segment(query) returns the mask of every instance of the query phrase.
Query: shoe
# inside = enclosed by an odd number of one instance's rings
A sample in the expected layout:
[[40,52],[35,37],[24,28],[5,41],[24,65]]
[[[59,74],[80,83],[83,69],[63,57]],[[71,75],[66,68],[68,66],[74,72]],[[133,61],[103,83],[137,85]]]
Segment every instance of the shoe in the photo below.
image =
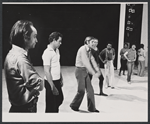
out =
[[93,111],[99,113],[99,111],[97,110]]
[[108,88],[112,86],[106,85],[105,88]]
[[127,80],[128,84],[131,84],[131,80]]
[[80,110],[76,107],[74,107],[70,106],[71,109],[75,111],[79,111]]
[[121,76],[120,72],[118,75]]
[[95,112],[99,113],[99,110],[96,109],[95,111],[88,111],[91,112]]
[[131,81],[128,81],[128,84],[131,84]]
[[102,93],[101,93],[98,95],[107,96],[109,95]]
[[111,87],[111,89],[115,89],[115,87]]

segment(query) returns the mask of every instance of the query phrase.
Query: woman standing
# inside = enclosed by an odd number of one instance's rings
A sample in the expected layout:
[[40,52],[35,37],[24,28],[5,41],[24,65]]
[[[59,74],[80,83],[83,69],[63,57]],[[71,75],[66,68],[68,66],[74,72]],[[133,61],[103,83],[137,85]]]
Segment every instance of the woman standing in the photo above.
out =
[[145,63],[145,57],[146,57],[144,48],[144,44],[140,44],[140,49],[138,51],[138,57],[139,55],[138,60],[138,75],[142,77],[143,75],[144,77]]
[[131,45],[133,46],[126,52],[125,53],[124,55],[127,60],[127,68],[128,70],[127,81],[130,85],[131,83],[131,77],[134,67],[134,63],[136,59],[136,49],[135,51],[136,46],[135,45]]
[[128,49],[128,44],[126,42],[124,45],[124,49],[123,47],[120,52],[121,57],[120,61],[121,65],[119,73],[119,76],[121,76],[121,72],[123,69],[123,75],[125,75],[125,71],[127,67],[127,60],[124,56],[124,54]]

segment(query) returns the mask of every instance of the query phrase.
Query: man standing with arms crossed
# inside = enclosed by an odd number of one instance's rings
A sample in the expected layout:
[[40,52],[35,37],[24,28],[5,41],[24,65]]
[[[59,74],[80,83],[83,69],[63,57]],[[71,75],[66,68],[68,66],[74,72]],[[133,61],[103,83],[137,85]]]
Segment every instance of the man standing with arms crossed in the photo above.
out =
[[[89,73],[94,76],[99,78],[100,74],[99,68],[96,63],[93,56],[92,57],[90,49],[92,48],[92,42],[93,42],[91,37],[86,37],[85,41],[85,45],[81,46],[79,49],[77,53],[75,66],[76,66],[75,74],[78,84],[78,88],[77,93],[75,97],[70,105],[71,109],[75,111],[79,111],[79,108],[83,99],[85,92],[85,88],[87,92],[88,110],[88,111],[93,112],[100,112],[96,109],[95,105],[94,92],[93,88],[91,84],[91,81],[89,77]],[[95,69],[95,70],[93,69],[94,67]]]

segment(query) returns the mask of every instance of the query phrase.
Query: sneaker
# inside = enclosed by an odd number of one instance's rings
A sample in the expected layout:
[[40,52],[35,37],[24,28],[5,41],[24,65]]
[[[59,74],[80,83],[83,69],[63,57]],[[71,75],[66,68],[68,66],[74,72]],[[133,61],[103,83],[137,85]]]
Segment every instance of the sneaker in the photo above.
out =
[[131,85],[131,81],[127,81],[129,85],[130,83]]

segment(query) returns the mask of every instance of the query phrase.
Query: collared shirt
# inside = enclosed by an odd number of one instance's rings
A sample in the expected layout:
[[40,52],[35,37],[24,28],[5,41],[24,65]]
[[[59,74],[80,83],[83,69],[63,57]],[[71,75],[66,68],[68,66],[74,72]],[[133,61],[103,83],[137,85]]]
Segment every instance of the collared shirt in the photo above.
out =
[[46,50],[44,52],[42,56],[43,61],[43,65],[49,65],[51,69],[52,80],[56,80],[60,79],[60,58],[59,49],[55,49],[57,50],[55,52],[54,49],[49,45],[48,45]]
[[89,73],[94,74],[94,73],[99,71],[99,68],[95,61],[94,57],[93,57],[89,48],[86,44],[82,46],[79,48],[79,49],[77,53],[75,66],[78,67],[85,67],[88,71]]
[[39,95],[39,90],[42,79],[35,70],[27,58],[27,52],[23,49],[15,45],[12,45],[12,48],[7,55],[5,60],[4,67],[5,74],[7,86],[9,97],[11,104],[18,106],[23,105],[29,102],[35,97]]

